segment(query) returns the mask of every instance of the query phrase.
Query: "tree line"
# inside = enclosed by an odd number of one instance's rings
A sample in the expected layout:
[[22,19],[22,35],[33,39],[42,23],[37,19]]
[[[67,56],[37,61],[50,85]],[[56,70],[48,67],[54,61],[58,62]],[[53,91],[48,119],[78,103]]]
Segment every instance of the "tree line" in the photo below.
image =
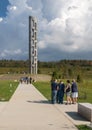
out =
[[[77,66],[85,67],[86,66],[87,67],[92,66],[92,61],[90,60],[61,60],[59,61],[48,61],[50,62],[44,61],[38,61],[38,67],[40,67],[47,68],[45,67],[49,68],[58,67],[56,66],[60,67],[62,65],[63,66],[67,65],[74,66],[78,65]],[[28,67],[29,61],[27,60],[10,60],[2,59],[4,60],[0,60],[0,67]]]
[[[48,61],[50,62],[44,61],[38,61],[38,74],[48,74],[54,76],[58,78],[68,78],[72,77],[70,78],[75,77],[85,77],[89,78],[88,77],[92,78],[92,61],[90,60],[61,60],[59,61]],[[1,73],[3,73],[3,70],[2,68],[7,68],[7,72],[6,73],[9,71],[11,74],[11,72],[14,73],[14,72],[18,73],[22,73],[24,70],[27,74],[29,69],[29,61],[27,60],[23,61],[25,60],[10,60],[2,59],[4,60],[0,60],[0,67],[2,70],[2,71],[0,70]],[[5,69],[4,70],[6,71]]]

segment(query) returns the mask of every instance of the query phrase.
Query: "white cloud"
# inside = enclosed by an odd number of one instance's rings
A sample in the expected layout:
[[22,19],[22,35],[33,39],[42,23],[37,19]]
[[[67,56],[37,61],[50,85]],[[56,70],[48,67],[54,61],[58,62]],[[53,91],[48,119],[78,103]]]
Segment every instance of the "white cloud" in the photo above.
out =
[[[56,51],[55,53],[57,54],[56,59],[58,56],[58,52],[64,52],[63,55],[67,53],[72,54],[70,55],[77,54],[81,54],[82,57],[84,57],[84,53],[87,52],[87,56],[87,57],[91,57],[89,53],[88,52],[91,52],[92,48],[92,35],[91,37],[92,31],[92,0],[58,0],[58,2],[55,0],[9,0],[10,4],[12,4],[7,7],[8,10],[7,17],[3,19],[4,18],[0,18],[0,44],[2,44],[0,48],[0,52],[2,52],[2,57],[7,55],[5,54],[12,55],[8,52],[5,52],[5,50],[10,50],[15,53],[13,54],[17,54],[14,52],[20,52],[19,54],[22,59],[25,57],[28,59],[28,48],[28,19],[29,15],[31,15],[37,17],[38,21],[38,45],[40,58],[45,56],[45,51],[43,52],[44,49],[48,50],[50,49]],[[21,47],[21,51],[17,51],[12,51],[13,50],[17,50]],[[50,54],[54,55],[51,51]],[[23,56],[21,52],[24,52],[23,53],[24,55]],[[7,38],[4,37],[6,36]]]
[[15,55],[16,54],[17,55],[22,53],[22,51],[20,49],[16,50],[7,50],[5,49],[2,53],[1,51],[1,56],[4,56],[2,57],[9,55]]
[[40,41],[39,43],[38,41],[38,45],[40,49],[42,49],[46,48],[46,46],[44,41]]
[[26,6],[27,9],[32,10],[32,7],[28,6]]
[[0,22],[4,21],[3,20],[2,16],[1,18],[0,16]]
[[11,8],[10,6],[10,10],[16,10],[18,8],[16,6],[12,6]]
[[[47,36],[45,40],[47,43],[46,39],[48,39],[48,47],[50,42],[51,43],[55,46],[58,45],[58,49],[60,49],[62,51],[64,48],[66,52],[67,51],[72,52],[72,49],[74,49],[74,51],[80,51],[84,50],[84,51],[88,48],[89,48],[88,51],[90,50],[91,52],[92,48],[88,47],[88,44],[92,44],[90,39],[88,35],[86,40],[86,36],[87,30],[85,29],[92,27],[92,23],[90,22],[89,26],[88,24],[90,20],[91,21],[92,19],[92,10],[89,11],[89,10],[92,6],[92,1],[84,0],[85,1],[75,0],[76,1],[71,0],[67,2],[62,0],[61,1],[61,6],[55,14],[56,14],[56,18],[50,20],[48,26],[47,25],[48,31],[49,32],[51,32],[50,35],[48,34],[47,33],[48,37]],[[67,44],[67,43],[71,43],[72,44]],[[58,7],[54,9],[56,10]],[[50,7],[49,5],[48,9]],[[56,44],[53,43],[57,42],[56,43]],[[63,7],[62,5],[63,2]],[[91,18],[89,17],[90,16],[91,16]],[[87,18],[88,16],[88,19],[85,18]],[[92,30],[90,30],[91,31],[92,33]]]

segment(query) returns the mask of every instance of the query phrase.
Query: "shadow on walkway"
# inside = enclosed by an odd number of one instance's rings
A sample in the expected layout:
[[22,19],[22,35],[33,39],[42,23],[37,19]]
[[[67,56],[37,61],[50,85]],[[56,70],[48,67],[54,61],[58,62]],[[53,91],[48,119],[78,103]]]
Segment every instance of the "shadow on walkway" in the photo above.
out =
[[67,112],[65,113],[69,115],[67,116],[69,116],[74,120],[87,121],[87,120],[79,115],[78,112]]
[[46,104],[51,104],[51,101],[46,100],[34,101],[29,100],[26,102],[31,103],[38,103],[43,104],[41,103]]

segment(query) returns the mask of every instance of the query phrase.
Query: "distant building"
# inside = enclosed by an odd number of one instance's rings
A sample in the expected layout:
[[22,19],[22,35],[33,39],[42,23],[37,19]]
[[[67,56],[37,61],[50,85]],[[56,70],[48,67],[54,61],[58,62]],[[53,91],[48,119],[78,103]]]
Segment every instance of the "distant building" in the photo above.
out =
[[29,16],[29,73],[32,74],[37,74],[37,19],[35,17]]

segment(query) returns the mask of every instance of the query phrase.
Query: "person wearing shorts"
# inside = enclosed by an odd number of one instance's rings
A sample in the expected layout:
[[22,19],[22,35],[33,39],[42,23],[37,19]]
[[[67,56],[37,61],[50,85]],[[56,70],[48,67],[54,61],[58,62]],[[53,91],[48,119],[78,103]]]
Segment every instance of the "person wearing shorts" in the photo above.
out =
[[67,101],[66,104],[67,105],[72,103],[71,96],[71,87],[70,80],[67,80],[67,84],[65,88],[66,98]]
[[78,95],[78,87],[76,82],[73,78],[72,83],[71,89],[72,95],[72,103],[75,104],[77,103]]

